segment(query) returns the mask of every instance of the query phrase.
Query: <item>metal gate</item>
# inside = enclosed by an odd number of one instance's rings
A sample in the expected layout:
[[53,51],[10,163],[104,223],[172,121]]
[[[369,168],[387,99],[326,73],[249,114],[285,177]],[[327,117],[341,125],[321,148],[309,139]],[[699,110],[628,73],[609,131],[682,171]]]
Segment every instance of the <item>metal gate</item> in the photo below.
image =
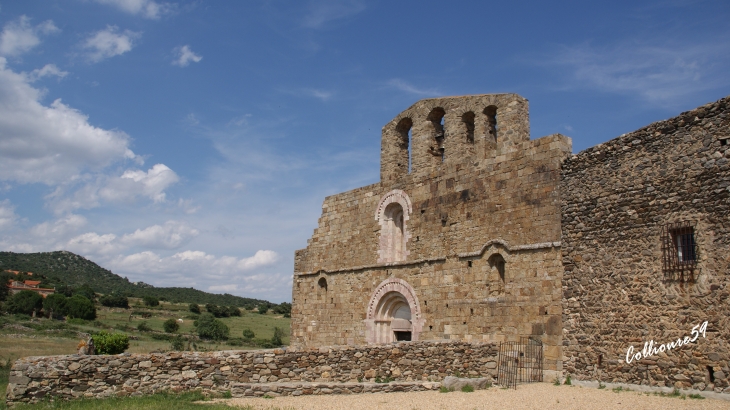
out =
[[517,383],[543,382],[543,343],[539,339],[531,337],[521,337],[519,342],[501,342],[500,347],[498,361],[498,384],[504,387],[511,387],[516,389]]

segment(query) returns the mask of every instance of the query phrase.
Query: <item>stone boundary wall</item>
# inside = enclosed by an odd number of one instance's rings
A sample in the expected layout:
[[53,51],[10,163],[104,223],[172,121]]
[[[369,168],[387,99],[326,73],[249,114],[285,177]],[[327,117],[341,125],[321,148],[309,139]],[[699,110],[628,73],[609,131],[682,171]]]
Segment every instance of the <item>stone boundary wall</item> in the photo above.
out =
[[[496,378],[498,345],[490,343],[442,342],[409,342],[386,345],[326,347],[306,350],[278,349],[251,351],[184,352],[87,356],[77,355],[38,357],[28,357],[17,360],[11,369],[6,401],[9,405],[26,402],[37,402],[48,397],[67,399],[86,397],[97,398],[148,394],[168,390],[177,392],[198,389],[208,392],[231,392],[233,396],[275,394],[315,394],[346,393],[390,391],[414,391],[438,388],[440,380],[449,375],[464,375]],[[391,385],[376,383],[376,378],[390,378],[396,382]]]
[[[672,118],[655,123],[574,155],[563,162],[560,189],[562,214],[563,314],[563,370],[578,379],[695,389],[703,391],[730,392],[730,308],[728,304],[730,267],[730,141],[730,96]],[[698,249],[697,265],[693,279],[687,280],[663,270],[662,232],[671,222],[694,222],[694,236]],[[654,340],[654,348],[690,335],[692,327],[708,321],[706,337],[682,347],[626,362],[627,350],[631,345],[639,353],[647,342]]]

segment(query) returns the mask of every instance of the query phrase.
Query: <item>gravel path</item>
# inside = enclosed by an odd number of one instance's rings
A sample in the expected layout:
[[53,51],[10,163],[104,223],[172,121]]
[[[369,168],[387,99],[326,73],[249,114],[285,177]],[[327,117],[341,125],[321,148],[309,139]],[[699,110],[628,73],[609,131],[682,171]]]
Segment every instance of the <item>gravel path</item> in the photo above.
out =
[[467,393],[459,392],[442,393],[436,392],[424,392],[402,393],[311,396],[265,398],[237,398],[220,401],[233,406],[249,406],[257,410],[316,410],[320,409],[345,410],[428,410],[518,409],[560,410],[573,409],[654,409],[658,410],[703,409],[730,409],[730,401],[711,399],[702,400],[686,398],[664,397],[629,391],[614,392],[608,389],[603,390],[577,386],[554,386],[550,382],[518,386],[517,390],[494,388]]

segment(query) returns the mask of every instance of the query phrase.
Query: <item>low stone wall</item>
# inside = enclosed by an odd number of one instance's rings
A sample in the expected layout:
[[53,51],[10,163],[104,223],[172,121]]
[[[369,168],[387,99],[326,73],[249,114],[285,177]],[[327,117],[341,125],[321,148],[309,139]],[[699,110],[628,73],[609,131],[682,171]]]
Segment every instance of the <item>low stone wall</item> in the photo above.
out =
[[[9,405],[25,402],[36,402],[47,397],[67,399],[86,397],[102,397],[150,394],[164,390],[181,391],[199,389],[210,392],[231,392],[234,396],[261,395],[271,392],[279,394],[329,394],[338,388],[344,392],[412,391],[438,388],[438,381],[449,375],[464,375],[496,378],[498,345],[489,343],[445,342],[408,342],[388,345],[327,347],[306,350],[284,349],[250,351],[182,352],[86,356],[76,355],[22,358],[16,361],[11,369],[6,401]],[[375,381],[392,380],[396,382],[389,387]]]

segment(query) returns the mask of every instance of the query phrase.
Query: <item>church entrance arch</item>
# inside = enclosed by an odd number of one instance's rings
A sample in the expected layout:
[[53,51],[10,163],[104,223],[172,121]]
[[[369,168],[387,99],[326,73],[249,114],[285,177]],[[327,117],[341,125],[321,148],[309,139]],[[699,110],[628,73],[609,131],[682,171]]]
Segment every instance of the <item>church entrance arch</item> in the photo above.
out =
[[397,341],[418,341],[424,323],[417,298],[413,289],[407,282],[401,279],[389,278],[377,286],[371,297],[368,307],[366,322],[366,341],[370,344],[385,344]]

